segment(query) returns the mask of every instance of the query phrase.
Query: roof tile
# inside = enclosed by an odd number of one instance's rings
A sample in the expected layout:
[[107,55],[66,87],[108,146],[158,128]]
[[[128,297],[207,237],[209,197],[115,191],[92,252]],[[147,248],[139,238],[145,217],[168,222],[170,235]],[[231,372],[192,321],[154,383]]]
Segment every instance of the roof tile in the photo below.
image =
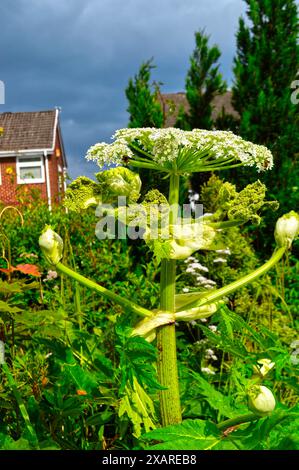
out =
[[56,110],[47,110],[49,111],[29,112],[6,112],[0,114],[0,128],[3,127],[3,134],[0,138],[0,151],[14,151],[30,149],[48,149],[52,148],[55,122]]

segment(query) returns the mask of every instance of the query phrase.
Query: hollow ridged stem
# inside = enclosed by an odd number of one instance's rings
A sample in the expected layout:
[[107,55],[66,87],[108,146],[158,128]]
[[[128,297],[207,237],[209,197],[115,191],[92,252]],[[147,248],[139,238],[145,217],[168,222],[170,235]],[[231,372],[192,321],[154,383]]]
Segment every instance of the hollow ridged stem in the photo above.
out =
[[117,303],[123,307],[135,313],[140,316],[144,317],[148,317],[152,316],[152,312],[113,292],[107,289],[93,281],[83,276],[60,262],[55,265],[56,270],[65,275],[73,279],[86,287],[96,291],[104,297]]
[[[158,370],[159,380],[162,386],[168,389],[160,391],[160,404],[162,425],[165,426],[178,423],[182,421],[181,412],[178,377],[176,344],[175,323],[158,327],[157,332],[158,362]],[[175,312],[175,289],[176,267],[176,260],[171,260],[163,259],[161,266],[160,295],[160,309],[164,311]],[[171,175],[170,180],[169,203],[172,207],[179,204],[179,175]],[[176,224],[177,211],[173,210],[170,214],[170,224]]]

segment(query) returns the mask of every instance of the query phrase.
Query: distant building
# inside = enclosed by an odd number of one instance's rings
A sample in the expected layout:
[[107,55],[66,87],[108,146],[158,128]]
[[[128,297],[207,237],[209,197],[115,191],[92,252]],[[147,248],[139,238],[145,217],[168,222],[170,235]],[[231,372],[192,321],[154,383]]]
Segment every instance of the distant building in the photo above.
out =
[[48,202],[49,208],[54,202],[59,202],[65,191],[65,185],[67,164],[61,132],[59,122],[59,109],[45,111],[31,112],[6,112],[0,114],[0,126],[3,130],[0,140],[0,202],[7,204],[17,204],[18,187],[25,185],[29,188],[37,188],[40,192],[40,197]]
[[[165,127],[173,127],[177,121],[178,115],[180,108],[183,108],[185,112],[189,112],[189,104],[187,100],[185,92],[178,92],[176,93],[163,93],[158,97],[163,109],[163,113],[165,117]],[[221,114],[223,109],[226,114],[230,115],[237,119],[239,118],[238,112],[233,108],[232,101],[232,91],[228,91],[223,94],[215,96],[211,103],[212,109],[212,118],[214,122]]]

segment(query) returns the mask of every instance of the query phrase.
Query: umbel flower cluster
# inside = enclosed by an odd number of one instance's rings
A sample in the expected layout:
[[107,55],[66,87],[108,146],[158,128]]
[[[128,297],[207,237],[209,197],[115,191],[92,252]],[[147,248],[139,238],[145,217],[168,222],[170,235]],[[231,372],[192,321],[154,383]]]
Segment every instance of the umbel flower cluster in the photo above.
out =
[[100,167],[106,167],[110,165],[122,165],[126,162],[133,166],[164,171],[171,171],[175,169],[177,173],[190,173],[200,171],[208,171],[237,166],[255,166],[258,171],[271,169],[273,165],[273,158],[271,152],[265,147],[248,142],[228,131],[210,131],[197,129],[186,131],[174,128],[159,129],[155,128],[135,128],[133,129],[120,129],[113,135],[114,142],[109,144],[102,142],[93,146],[88,150],[86,158],[97,162]]

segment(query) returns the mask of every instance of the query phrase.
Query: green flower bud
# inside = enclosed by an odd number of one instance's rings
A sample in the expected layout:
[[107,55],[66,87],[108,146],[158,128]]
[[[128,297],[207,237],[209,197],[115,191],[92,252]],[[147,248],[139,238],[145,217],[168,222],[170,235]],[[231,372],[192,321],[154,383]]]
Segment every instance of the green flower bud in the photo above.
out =
[[173,238],[169,243],[170,247],[170,259],[185,259],[190,256],[194,252],[200,250],[211,250],[223,247],[218,245],[217,239],[215,240],[217,233],[215,229],[204,223],[191,223],[193,224],[174,225],[170,227],[170,233]]
[[63,251],[63,242],[61,238],[57,233],[52,230],[50,226],[46,226],[44,230],[39,238],[39,245],[44,255],[47,260],[51,265],[55,265],[61,260]]
[[275,239],[278,246],[286,246],[290,248],[294,239],[299,235],[299,215],[295,211],[291,211],[278,219],[276,224],[275,233]]
[[129,203],[137,201],[140,195],[141,185],[141,180],[138,174],[133,172],[126,168],[122,167],[118,167],[100,172],[95,175],[100,185],[103,197],[107,202],[116,197],[121,196],[127,197]]
[[66,191],[64,203],[65,207],[72,211],[77,212],[84,210],[93,205],[96,206],[101,200],[101,194],[100,189],[98,184],[92,180],[84,176],[80,176],[69,185]]
[[275,399],[271,391],[267,387],[260,385],[254,385],[249,389],[248,394],[248,405],[249,409],[257,415],[261,417],[269,415],[275,408],[275,403],[276,405]]

